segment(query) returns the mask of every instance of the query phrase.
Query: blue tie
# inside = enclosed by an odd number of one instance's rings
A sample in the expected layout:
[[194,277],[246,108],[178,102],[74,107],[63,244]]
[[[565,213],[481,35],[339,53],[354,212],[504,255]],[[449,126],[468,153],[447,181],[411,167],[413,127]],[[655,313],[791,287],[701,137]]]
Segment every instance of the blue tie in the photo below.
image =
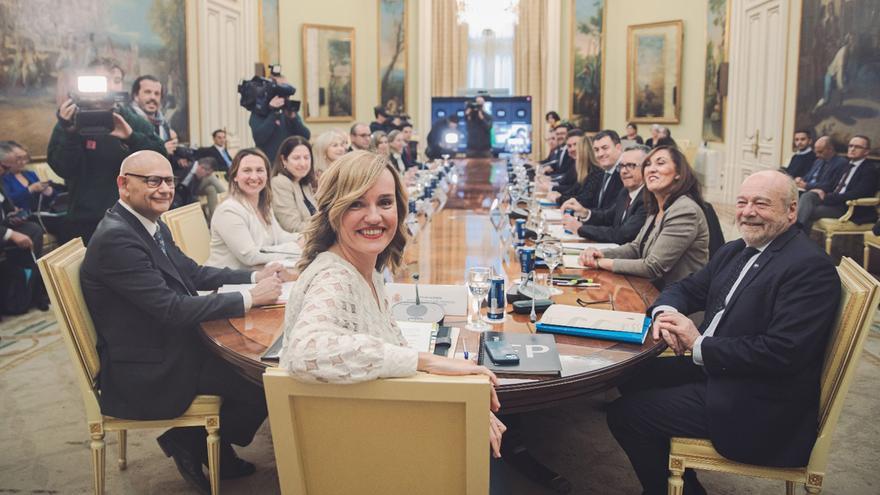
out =
[[158,227],[153,237],[157,243],[161,251],[167,256],[166,245],[163,237],[161,233],[161,229]]

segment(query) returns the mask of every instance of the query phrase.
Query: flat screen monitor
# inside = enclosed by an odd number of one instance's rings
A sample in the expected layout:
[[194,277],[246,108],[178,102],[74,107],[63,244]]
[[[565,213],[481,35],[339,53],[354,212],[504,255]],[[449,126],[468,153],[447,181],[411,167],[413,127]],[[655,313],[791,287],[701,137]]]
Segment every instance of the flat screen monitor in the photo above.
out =
[[[530,96],[519,96],[515,97],[489,97],[484,106],[484,111],[492,115],[493,123],[491,134],[491,147],[493,154],[517,152],[526,153],[531,153],[532,143],[532,102]],[[452,115],[457,115],[459,119],[459,130],[458,151],[464,153],[467,149],[467,123],[465,119],[466,103],[473,101],[471,97],[433,97],[432,102],[432,124],[442,118]]]

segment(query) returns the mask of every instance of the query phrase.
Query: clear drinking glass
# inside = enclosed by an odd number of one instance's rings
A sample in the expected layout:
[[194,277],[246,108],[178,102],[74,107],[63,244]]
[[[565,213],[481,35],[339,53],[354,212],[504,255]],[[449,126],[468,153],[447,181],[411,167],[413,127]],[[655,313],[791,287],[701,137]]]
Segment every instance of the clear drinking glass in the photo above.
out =
[[546,239],[541,244],[541,250],[545,261],[549,269],[548,289],[551,295],[557,295],[562,294],[563,291],[553,286],[553,273],[556,267],[562,263],[563,251],[562,243],[558,240],[554,239]]
[[491,270],[487,267],[470,267],[467,273],[467,285],[472,297],[472,311],[469,325],[467,327],[469,330],[481,332],[489,330],[491,327],[481,319],[480,309],[483,300],[488,294],[490,284]]

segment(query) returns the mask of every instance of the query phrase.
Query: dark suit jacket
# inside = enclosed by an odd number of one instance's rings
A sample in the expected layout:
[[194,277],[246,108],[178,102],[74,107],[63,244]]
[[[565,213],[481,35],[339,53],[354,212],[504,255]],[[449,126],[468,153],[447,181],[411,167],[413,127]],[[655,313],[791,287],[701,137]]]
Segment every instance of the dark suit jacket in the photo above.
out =
[[196,394],[200,371],[206,351],[197,334],[200,322],[244,315],[243,297],[237,293],[196,296],[196,290],[212,290],[225,283],[250,283],[251,272],[202,267],[184,255],[174,243],[167,226],[160,222],[168,255],[163,254],[154,239],[131,213],[117,203],[102,220],[89,244],[81,271],[81,284],[85,300],[96,328],[101,368],[98,378],[101,410],[104,414],[127,419],[161,419],[177,417],[188,407]]
[[785,171],[792,177],[799,177],[803,178],[811,169],[816,159],[815,151],[811,150],[807,153],[803,154],[793,154],[790,161]]
[[[866,159],[858,168],[849,182],[844,193],[830,193],[826,195],[823,204],[831,206],[843,206],[847,201],[859,198],[873,197],[877,194],[878,178],[877,166],[875,162]],[[859,224],[877,222],[877,215],[875,206],[857,206],[854,211],[852,221]],[[843,175],[848,172],[848,162],[845,162],[844,166],[838,170],[831,191],[837,184]]]
[[[228,171],[228,167],[225,159],[221,155],[215,146],[208,146],[210,147],[200,148],[197,153],[198,158],[209,157],[213,158],[216,161],[217,165],[216,171],[220,171],[224,172]],[[230,153],[230,162],[233,157]]]
[[591,175],[596,174],[596,177],[592,181],[588,178],[586,184],[590,187],[584,187],[575,197],[578,202],[587,209],[603,209],[612,206],[619,192],[623,187],[622,182],[618,173],[614,173],[610,179],[606,187],[605,193],[602,198],[602,204],[599,203],[599,197],[602,186],[604,170],[599,170],[591,173]]
[[[711,440],[719,453],[735,461],[760,465],[793,467],[806,465],[817,434],[820,378],[824,352],[840,299],[840,281],[832,261],[797,226],[793,226],[769,244],[746,275],[731,298],[713,336],[703,339],[701,349],[707,380],[705,411]],[[723,246],[705,268],[665,289],[653,305],[670,305],[686,315],[706,309],[719,295],[737,256],[745,247],[744,240],[735,240]],[[702,333],[709,323],[708,318],[699,329]]]
[[847,159],[841,156],[836,155],[828,161],[821,159],[817,159],[813,166],[803,179],[807,182],[806,190],[817,189],[821,189],[827,193],[832,191],[836,185],[840,172],[848,163]]
[[[600,242],[624,244],[633,240],[644,225],[646,217],[646,213],[641,190],[627,207],[627,200],[630,193],[623,187],[612,206],[608,208],[591,210],[590,217],[578,230],[578,235],[595,242]],[[626,211],[626,217],[622,214]]]
[[5,189],[1,180],[0,182],[0,193],[3,197],[3,199],[0,203],[0,240],[1,242],[9,227],[6,226],[7,216],[16,208]]

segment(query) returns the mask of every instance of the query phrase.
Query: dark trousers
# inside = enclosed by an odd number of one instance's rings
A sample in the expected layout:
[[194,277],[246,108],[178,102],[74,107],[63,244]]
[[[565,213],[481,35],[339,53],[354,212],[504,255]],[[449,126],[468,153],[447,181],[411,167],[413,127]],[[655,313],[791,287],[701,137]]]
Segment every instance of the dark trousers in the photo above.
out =
[[[607,420],[610,430],[629,458],[646,494],[651,495],[667,494],[669,443],[673,436],[704,438],[709,437],[705,412],[706,379],[701,368],[693,363],[690,357],[656,358],[620,389],[622,396],[609,406]],[[685,493],[701,493],[694,474],[690,472],[685,475]]]
[[803,227],[806,233],[809,235],[813,222],[818,219],[823,218],[836,218],[841,216],[846,213],[848,207],[841,205],[824,205],[823,202],[815,192],[808,191],[800,195],[797,213],[797,220]]
[[87,245],[95,231],[101,219],[87,220],[79,219],[65,219],[60,226],[58,235],[59,239],[59,245],[78,237],[82,238],[84,244]]
[[[198,389],[199,394],[218,395],[223,398],[220,414],[220,431],[221,445],[228,445],[232,443],[242,446],[250,444],[256,432],[267,417],[267,408],[263,389],[242,377],[227,363],[210,354],[202,367]],[[206,429],[197,427],[174,428],[169,433],[178,437],[203,459],[206,459]]]
[[33,259],[42,255],[43,243],[43,229],[36,223],[28,221],[17,225],[8,227],[14,231],[23,234],[30,238],[33,244],[33,257],[29,250],[19,248],[10,241],[4,244],[4,250],[8,261],[20,267],[36,270],[36,265]]

